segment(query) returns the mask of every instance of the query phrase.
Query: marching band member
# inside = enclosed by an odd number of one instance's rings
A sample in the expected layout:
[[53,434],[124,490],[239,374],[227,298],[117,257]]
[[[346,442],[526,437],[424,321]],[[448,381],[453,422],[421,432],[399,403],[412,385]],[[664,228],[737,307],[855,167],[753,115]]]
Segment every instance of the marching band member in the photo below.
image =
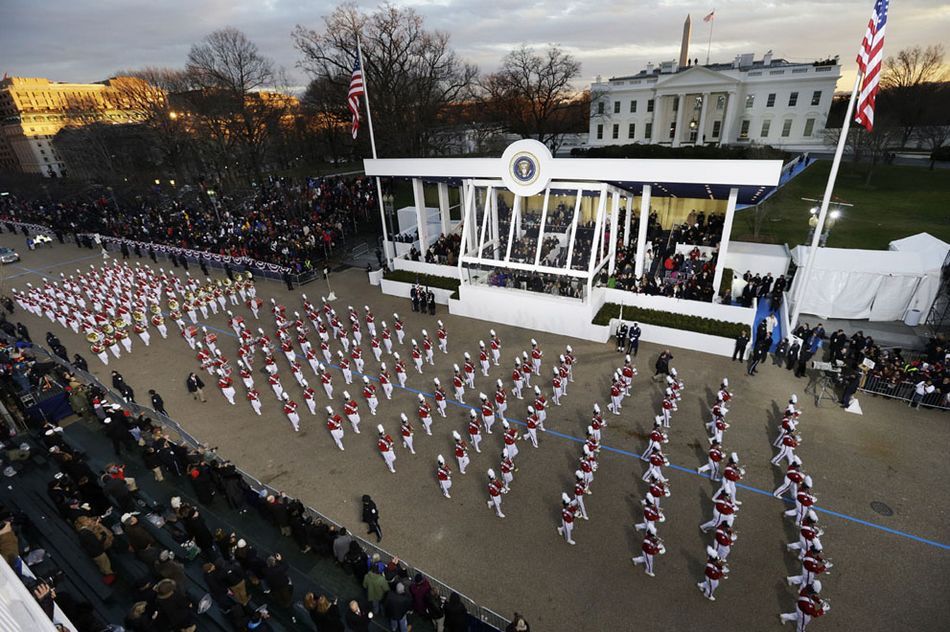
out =
[[488,486],[489,497],[487,504],[489,508],[494,508],[497,516],[500,518],[506,518],[501,509],[501,495],[503,492],[503,483],[497,479],[493,469],[488,469],[487,473],[489,481]]
[[393,440],[390,435],[386,434],[383,426],[380,424],[377,426],[379,438],[377,442],[377,447],[391,473],[395,473],[394,463],[396,459]]
[[408,418],[405,413],[401,413],[400,416],[401,423],[400,427],[400,431],[402,438],[403,446],[409,450],[411,454],[415,455],[413,444],[413,440],[414,432]]
[[353,399],[352,399],[347,391],[343,391],[344,404],[343,405],[344,414],[350,422],[355,433],[359,435],[359,429],[360,417],[357,402]]
[[561,525],[557,529],[558,534],[564,537],[566,542],[571,545],[577,544],[572,538],[573,525],[577,512],[577,508],[571,501],[569,497],[566,493],[562,493]]
[[258,391],[254,388],[250,388],[247,393],[246,397],[252,408],[257,415],[260,416],[262,415],[261,410],[262,405],[260,399],[260,395]]
[[445,419],[445,403],[448,398],[442,385],[438,378],[434,378],[432,382],[435,387],[435,389],[432,394],[435,399],[435,406],[438,410],[440,415]]
[[295,432],[299,432],[299,416],[296,411],[298,406],[296,402],[290,399],[288,393],[283,393],[283,411],[292,425]]
[[698,588],[703,592],[705,597],[711,601],[715,601],[714,593],[721,579],[725,579],[729,570],[725,565],[725,561],[721,559],[715,549],[711,546],[707,546],[707,559],[704,571],[705,577],[703,581],[697,583]]
[[643,564],[645,572],[649,577],[655,577],[654,570],[654,560],[655,556],[665,554],[666,550],[661,539],[655,533],[646,532],[641,547],[642,555],[632,558],[632,562],[636,565]]
[[334,412],[331,406],[327,406],[326,408],[327,416],[327,427],[334,441],[339,449],[343,452],[344,448],[342,441],[344,434],[342,421],[342,417]]
[[431,406],[427,403],[423,394],[419,393],[417,396],[419,403],[417,414],[419,419],[422,424],[427,435],[432,436],[431,427],[432,423]]
[[440,488],[444,497],[451,499],[449,491],[452,485],[451,476],[451,470],[446,466],[445,461],[442,455],[437,455],[437,468],[436,473]]
[[378,400],[376,396],[376,387],[370,383],[369,377],[363,375],[363,388],[362,392],[372,415],[376,416],[376,409],[378,405]]
[[456,431],[452,431],[452,435],[455,443],[454,446],[454,451],[459,467],[460,473],[464,475],[466,467],[467,467],[470,461],[467,451],[467,446],[466,442],[462,440],[461,435]]
[[478,419],[478,415],[475,410],[470,410],[469,413],[470,417],[469,421],[468,430],[471,442],[477,453],[480,453],[480,443],[482,438]]

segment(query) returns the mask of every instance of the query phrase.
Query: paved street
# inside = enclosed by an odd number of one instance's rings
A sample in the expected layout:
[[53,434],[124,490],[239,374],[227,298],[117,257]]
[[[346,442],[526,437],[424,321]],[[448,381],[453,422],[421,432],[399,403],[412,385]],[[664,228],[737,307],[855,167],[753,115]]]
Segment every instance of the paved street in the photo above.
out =
[[[371,418],[363,405],[362,435],[345,426],[345,453],[335,448],[320,416],[310,417],[279,353],[283,385],[301,405],[303,431],[295,435],[262,376],[256,377],[264,404],[264,417],[254,415],[238,383],[238,406],[230,407],[208,378],[209,403],[194,402],[184,389],[185,375],[199,368],[185,342],[175,335],[164,341],[154,331],[149,349],[135,336],[133,353],[103,367],[82,337],[18,311],[10,320],[23,320],[36,341],[52,330],[71,353],[80,352],[104,383],[113,367],[122,373],[142,403],[151,387],[163,394],[167,411],[188,430],[248,471],[346,525],[359,529],[359,496],[370,493],[380,506],[385,548],[500,613],[523,612],[535,630],[625,630],[647,621],[646,629],[778,630],[778,613],[793,611],[796,594],[783,578],[800,570],[783,544],[797,539],[797,532],[781,514],[786,505],[767,494],[781,482],[781,471],[769,464],[778,417],[790,393],[797,392],[804,411],[799,429],[804,441],[798,453],[816,485],[826,555],[835,564],[821,591],[833,609],[810,630],[945,630],[950,622],[950,506],[949,415],[910,409],[898,402],[858,394],[865,415],[853,416],[825,401],[819,409],[804,394],[805,381],[767,363],[751,379],[738,363],[684,349],[673,349],[675,366],[687,387],[674,419],[667,450],[672,496],[662,502],[667,521],[658,527],[667,549],[652,579],[630,563],[642,540],[632,525],[640,519],[639,500],[645,492],[639,458],[662,390],[649,379],[659,348],[642,343],[632,397],[625,400],[621,417],[609,415],[592,495],[586,499],[591,521],[578,523],[572,548],[556,535],[561,491],[569,490],[593,402],[606,409],[609,375],[623,360],[608,346],[450,316],[441,305],[437,318],[411,313],[409,302],[385,296],[367,283],[365,272],[353,268],[332,277],[337,312],[369,304],[379,320],[389,320],[395,310],[405,319],[410,340],[426,327],[433,338],[440,317],[449,331],[449,356],[436,352],[436,365],[418,376],[409,362],[408,390],[396,388],[392,402],[382,400],[378,417]],[[551,406],[539,450],[522,442],[515,482],[503,501],[504,521],[488,510],[485,470],[500,464],[501,434],[487,435],[466,476],[459,475],[452,453],[451,430],[464,431],[469,409],[450,401],[447,420],[436,416],[432,438],[416,427],[416,456],[397,446],[396,474],[389,474],[375,447],[377,421],[396,438],[400,411],[414,417],[417,389],[429,393],[433,376],[450,389],[453,361],[461,364],[463,351],[473,354],[493,326],[503,342],[502,367],[476,379],[477,388],[490,395],[496,378],[509,379],[511,359],[535,337],[546,353],[542,372],[546,392],[552,363],[567,343],[573,345],[580,364],[561,407]],[[710,495],[718,486],[694,473],[705,460],[707,410],[722,377],[728,377],[733,394],[724,446],[738,453],[747,471],[736,528],[740,536],[729,560],[730,576],[720,584],[715,604],[704,600],[694,584],[701,579],[705,545],[712,540],[696,527],[711,515]],[[4,233],[0,245],[18,248],[24,260],[2,268],[4,291],[102,262],[97,252],[56,244],[52,249],[26,252],[22,238]],[[266,301],[273,295],[291,311],[302,309],[299,290],[260,280],[257,293]],[[451,501],[441,496],[434,474],[436,454],[443,454],[454,471]],[[218,329],[224,354],[233,359],[237,345],[221,314],[206,323]],[[527,401],[509,400],[509,417],[523,421]],[[302,289],[315,304],[327,289],[319,280]],[[340,372],[334,370],[335,408],[345,387]],[[873,501],[885,502],[895,514],[882,516],[870,508]],[[273,319],[262,309],[260,326],[272,335]],[[328,402],[305,365],[321,408]],[[365,343],[368,375],[378,369]],[[477,403],[478,392],[466,394],[466,403]],[[356,382],[349,391],[360,401]],[[253,316],[240,309],[252,328]]]

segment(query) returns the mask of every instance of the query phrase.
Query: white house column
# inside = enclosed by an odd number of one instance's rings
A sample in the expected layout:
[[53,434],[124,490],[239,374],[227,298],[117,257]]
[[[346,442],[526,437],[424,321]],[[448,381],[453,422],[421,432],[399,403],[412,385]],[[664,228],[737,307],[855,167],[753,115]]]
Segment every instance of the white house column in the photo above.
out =
[[496,259],[500,259],[500,232],[498,208],[498,197],[496,189],[492,189],[491,196],[491,231],[492,257]]
[[418,178],[412,178],[412,185],[417,218],[417,224],[418,236],[420,244],[420,253],[424,256],[428,246],[428,230],[425,203],[424,188],[422,180]]
[[450,212],[449,191],[447,183],[440,182],[438,185],[438,195],[440,216],[441,228],[442,235],[447,235],[450,231]]
[[733,142],[730,138],[733,126],[732,122],[733,114],[735,107],[734,103],[736,95],[735,91],[728,91],[726,97],[726,104],[724,110],[724,114],[720,132],[719,145],[728,144]]
[[647,231],[649,219],[651,195],[651,185],[642,186],[639,221],[635,266],[635,274],[638,280],[644,272],[644,266],[646,249]]
[[624,230],[623,245],[625,249],[629,246],[633,207],[633,194],[629,193],[626,197],[626,211],[624,225]]
[[710,98],[710,93],[707,92],[702,94],[702,100],[697,133],[696,145],[700,145],[704,144],[707,105]]
[[722,235],[719,247],[717,262],[714,275],[713,284],[714,294],[718,294],[725,266],[725,262],[728,251],[738,192],[738,188],[731,188],[729,194]]
[[682,131],[684,114],[686,97],[686,93],[677,94],[677,109],[675,119],[675,126],[674,135],[672,139],[672,147],[680,147],[680,139],[682,136]]

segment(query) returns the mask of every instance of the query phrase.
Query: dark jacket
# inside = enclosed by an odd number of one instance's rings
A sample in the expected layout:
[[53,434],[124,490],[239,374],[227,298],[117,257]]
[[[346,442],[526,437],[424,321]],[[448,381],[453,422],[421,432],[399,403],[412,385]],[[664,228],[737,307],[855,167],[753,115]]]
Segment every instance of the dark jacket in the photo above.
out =
[[444,622],[444,628],[445,632],[467,632],[469,628],[468,623],[468,614],[465,606],[461,601],[457,594],[453,593],[450,597],[444,608],[445,617]]
[[[344,625],[341,619],[339,608],[336,604],[331,604],[325,613],[319,613],[316,609],[310,610],[310,617],[319,632],[344,632]],[[368,622],[367,625],[364,629],[368,629]]]
[[347,609],[345,616],[345,621],[347,628],[350,632],[369,632],[370,620],[366,612],[361,610],[359,615]]
[[395,590],[391,590],[386,596],[383,602],[383,609],[387,618],[394,620],[398,620],[407,614],[412,607],[412,601],[408,594],[400,594]]
[[193,376],[189,376],[186,380],[186,387],[189,393],[195,393],[199,388],[203,389],[205,385],[199,376],[196,374]]

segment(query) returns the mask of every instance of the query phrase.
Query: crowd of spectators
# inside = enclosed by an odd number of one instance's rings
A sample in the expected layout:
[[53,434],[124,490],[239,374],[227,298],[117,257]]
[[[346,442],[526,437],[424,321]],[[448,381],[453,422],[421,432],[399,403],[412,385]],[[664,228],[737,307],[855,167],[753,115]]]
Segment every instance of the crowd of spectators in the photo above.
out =
[[[398,558],[383,561],[345,530],[313,517],[299,501],[284,494],[252,489],[234,465],[217,457],[213,449],[173,440],[157,422],[116,400],[98,386],[83,384],[73,372],[56,363],[46,363],[41,369],[66,389],[71,407],[84,422],[99,429],[112,444],[114,457],[101,469],[71,444],[60,426],[47,422],[35,433],[54,467],[31,472],[47,480],[47,492],[62,520],[74,530],[81,549],[95,565],[104,584],[120,586],[134,597],[123,626],[134,632],[191,632],[202,626],[199,615],[215,607],[235,630],[269,631],[268,617],[279,616],[286,622],[303,615],[293,605],[299,600],[320,632],[367,631],[373,618],[382,619],[386,628],[407,630],[409,616],[434,622],[437,629],[455,632],[468,630],[468,612],[458,594],[442,595],[420,574],[411,572]],[[205,517],[223,506],[241,514],[255,513],[274,526],[299,553],[317,555],[344,569],[364,591],[364,597],[339,606],[332,596],[304,592],[294,584],[294,571],[278,550],[260,551],[246,534]],[[12,375],[39,367],[30,344],[19,339],[15,345],[0,341],[0,388],[20,391],[24,383]],[[8,559],[15,559],[29,544],[40,546],[30,534],[29,518],[0,508],[0,543]],[[68,615],[90,631],[107,629],[89,604],[75,604],[62,594]],[[3,468],[25,455],[16,456],[23,438],[1,422]],[[179,494],[163,498],[141,495],[139,487],[143,477],[172,484]],[[56,596],[53,584],[29,584],[43,607]],[[141,472],[138,483],[133,479],[128,463]]]
[[49,201],[6,196],[0,202],[0,219],[45,225],[60,235],[82,233],[98,234],[238,257],[246,257],[291,268],[298,273],[310,270],[353,231],[357,222],[365,220],[377,207],[375,187],[368,178],[325,177],[308,179],[307,183],[296,183],[280,178],[261,184],[248,198],[240,199],[224,195],[214,198],[202,193],[190,203],[184,197],[163,195],[157,192],[146,193],[121,202],[111,195],[92,200],[84,199]]
[[867,375],[861,387],[868,392],[889,397],[909,398],[914,406],[927,405],[950,407],[950,348],[942,335],[928,339],[923,353],[909,353],[899,348],[883,348],[861,330],[848,337],[840,328],[831,335],[829,343],[829,359],[853,370],[860,370],[866,358],[873,363],[873,367],[866,370]]

